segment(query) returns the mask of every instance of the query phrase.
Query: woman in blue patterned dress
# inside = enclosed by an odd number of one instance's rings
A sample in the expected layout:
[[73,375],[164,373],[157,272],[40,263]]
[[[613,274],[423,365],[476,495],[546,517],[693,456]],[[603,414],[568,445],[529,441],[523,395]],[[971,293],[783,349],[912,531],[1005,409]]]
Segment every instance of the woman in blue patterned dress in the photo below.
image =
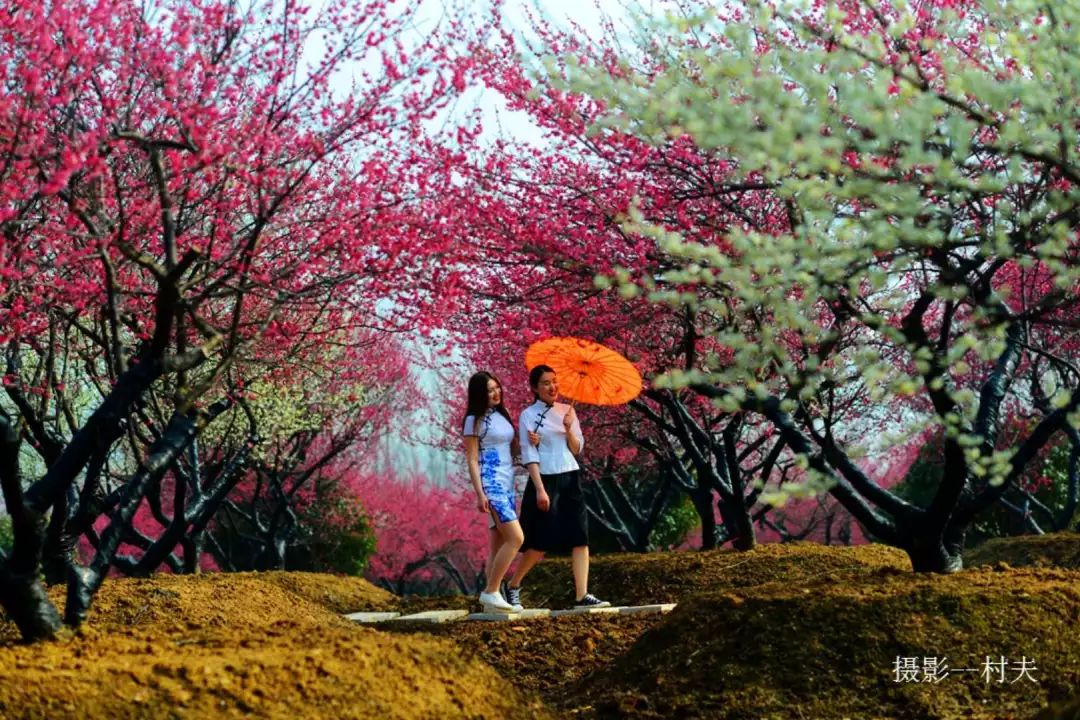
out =
[[485,611],[508,612],[521,610],[521,605],[510,605],[499,592],[501,582],[523,542],[524,536],[517,516],[513,480],[514,457],[516,453],[516,432],[503,403],[501,383],[492,374],[481,371],[471,377],[468,385],[467,408],[463,423],[463,431],[468,470],[477,499],[478,510],[489,515],[490,540],[486,574],[487,586],[478,598]]

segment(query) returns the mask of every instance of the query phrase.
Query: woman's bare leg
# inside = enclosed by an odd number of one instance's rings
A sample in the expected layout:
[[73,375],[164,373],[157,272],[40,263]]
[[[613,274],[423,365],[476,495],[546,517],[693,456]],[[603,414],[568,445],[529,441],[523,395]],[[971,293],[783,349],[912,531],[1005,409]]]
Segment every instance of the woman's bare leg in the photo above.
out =
[[579,601],[587,594],[588,590],[589,564],[589,547],[586,545],[572,548],[572,570],[575,588],[575,600]]
[[542,561],[545,556],[545,552],[533,549],[529,549],[522,554],[522,558],[508,584],[512,588],[520,587],[523,580],[530,570]]
[[520,524],[517,520],[497,524],[497,531],[500,541],[497,551],[491,556],[490,567],[490,573],[487,578],[488,582],[485,592],[490,593],[498,592],[502,580],[514,558],[517,554],[524,540],[524,536]]
[[495,557],[502,543],[502,539],[497,527],[489,527],[489,550],[485,564],[484,575],[485,579],[491,579],[493,565]]

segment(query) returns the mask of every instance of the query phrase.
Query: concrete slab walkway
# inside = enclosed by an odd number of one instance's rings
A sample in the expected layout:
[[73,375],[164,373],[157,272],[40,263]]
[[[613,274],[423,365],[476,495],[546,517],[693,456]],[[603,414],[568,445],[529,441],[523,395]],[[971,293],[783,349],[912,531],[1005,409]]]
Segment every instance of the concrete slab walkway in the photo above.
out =
[[368,624],[384,622],[398,622],[403,621],[437,623],[466,620],[475,621],[512,621],[528,619],[553,618],[571,615],[658,614],[671,612],[675,607],[674,603],[634,606],[620,606],[601,608],[580,608],[561,610],[552,610],[544,608],[528,608],[518,613],[470,613],[466,610],[436,610],[404,615],[397,612],[358,612],[345,615],[346,618],[358,623]]

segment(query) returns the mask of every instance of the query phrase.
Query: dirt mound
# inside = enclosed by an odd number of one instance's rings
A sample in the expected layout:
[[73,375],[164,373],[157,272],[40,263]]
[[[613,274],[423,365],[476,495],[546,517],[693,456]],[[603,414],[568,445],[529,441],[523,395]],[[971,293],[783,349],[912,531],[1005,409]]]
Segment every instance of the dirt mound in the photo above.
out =
[[[738,590],[712,591],[687,599],[608,668],[587,678],[558,704],[561,711],[587,717],[837,718],[842,717],[906,719],[1032,717],[1044,704],[1072,696],[1080,679],[1080,638],[1074,631],[1080,616],[1079,573],[1060,570],[967,571],[950,576],[923,576],[880,567],[870,572],[841,570],[798,583],[774,582]],[[897,682],[897,664],[910,657],[925,680],[926,658],[939,658],[948,669],[937,682]],[[1021,670],[1032,660],[1034,684]]]
[[1014,567],[1032,566],[1037,567],[1054,567],[1080,569],[1080,534],[1072,532],[1060,532],[1043,535],[1033,535],[990,539],[964,554],[964,560],[967,567],[990,566],[1002,562]]
[[[158,575],[151,578],[118,578],[107,581],[95,597],[89,618],[92,626],[107,628],[145,625],[166,629],[193,627],[218,627],[248,625],[262,627],[279,622],[307,624],[346,623],[337,611],[318,599],[326,595],[326,585],[340,579],[308,573],[215,573],[196,576]],[[366,586],[371,592],[358,594],[374,597],[379,590],[362,579],[353,578],[351,583],[362,589]]]
[[[347,622],[339,617],[343,613],[364,610],[378,611],[398,606],[401,600],[361,578],[302,572],[250,572],[246,573],[215,573],[196,576],[156,575],[150,578],[110,578],[95,596],[89,615],[89,626],[104,630],[116,627],[151,626],[159,627],[218,626],[253,623],[262,626],[281,620],[318,624]],[[0,641],[13,641],[18,638],[14,627],[8,623],[0,623]],[[61,586],[50,588],[50,595],[62,613],[65,589]]]
[[612,615],[566,616],[555,618],[490,623],[470,622],[436,624],[391,624],[381,627],[388,632],[428,634],[451,639],[468,652],[473,653],[495,668],[516,687],[534,688],[544,700],[550,703],[565,701],[565,691],[588,674],[605,668],[631,647],[641,634],[661,621],[661,615]]
[[481,609],[476,594],[464,595],[426,596],[413,595],[396,598],[393,609],[405,614],[442,609],[463,609],[474,613]]
[[259,579],[278,585],[292,593],[317,604],[335,613],[346,613],[360,611],[381,611],[396,607],[399,603],[399,598],[362,578],[305,572],[266,572],[257,574]]
[[[86,627],[65,641],[37,646],[17,645],[11,625],[0,621],[0,717],[326,717],[412,717],[748,718],[1033,718],[1047,702],[1056,704],[1039,719],[1080,720],[1072,699],[1080,682],[1080,571],[1067,569],[1011,569],[1004,563],[947,576],[911,574],[905,554],[885,547],[835,548],[801,544],[763,546],[747,554],[728,551],[602,556],[593,562],[593,590],[616,602],[678,601],[670,616],[578,616],[498,623],[360,627],[341,619],[343,610],[469,606],[473,598],[395,598],[360,580],[302,573],[254,573],[109,581],[101,591]],[[546,597],[568,602],[570,571],[565,559],[542,564],[527,584],[526,604],[540,605]],[[897,662],[907,663],[926,681],[930,658],[944,663],[937,682],[897,682]]]
[[[881,545],[868,545],[840,548],[808,543],[763,544],[748,552],[739,552],[727,549],[697,552],[671,552],[644,554],[609,554],[593,556],[590,566],[590,591],[614,604],[630,605],[677,602],[700,591],[742,588],[775,581],[794,583],[809,581],[816,577],[845,569],[865,573],[878,568],[910,569],[910,561],[903,551]],[[562,608],[572,604],[572,577],[568,558],[551,558],[538,565],[527,577],[523,586],[523,601],[526,606]]]
[[538,699],[525,697],[484,663],[445,640],[390,635],[349,623],[338,615],[338,605],[363,596],[375,603],[386,599],[361,581],[300,574],[245,573],[116,580],[105,583],[84,629],[64,641],[28,646],[16,644],[10,623],[3,623],[0,646],[0,717],[54,718],[235,717],[241,716],[350,718],[355,717],[550,717]]
[[1032,719],[1035,720],[1080,720],[1080,696],[1069,701],[1064,701],[1052,704],[1043,710]]

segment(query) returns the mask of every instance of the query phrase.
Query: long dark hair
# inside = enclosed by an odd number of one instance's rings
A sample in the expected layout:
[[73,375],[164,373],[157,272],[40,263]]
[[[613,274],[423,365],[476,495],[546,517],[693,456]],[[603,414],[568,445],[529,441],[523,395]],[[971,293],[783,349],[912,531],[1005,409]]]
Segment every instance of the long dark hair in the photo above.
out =
[[529,384],[534,396],[534,401],[538,401],[539,397],[536,390],[544,373],[555,373],[554,369],[549,366],[544,364],[540,364],[532,368],[529,375]]
[[[488,409],[488,382],[494,379],[502,392],[503,386],[500,380],[491,373],[484,371],[480,371],[472,375],[468,383],[467,396],[467,408],[462,423],[470,416],[477,418],[474,422],[478,424],[485,416]],[[505,391],[500,393],[500,402],[493,409],[505,417],[508,422],[513,425],[511,418],[504,405],[504,399]]]

